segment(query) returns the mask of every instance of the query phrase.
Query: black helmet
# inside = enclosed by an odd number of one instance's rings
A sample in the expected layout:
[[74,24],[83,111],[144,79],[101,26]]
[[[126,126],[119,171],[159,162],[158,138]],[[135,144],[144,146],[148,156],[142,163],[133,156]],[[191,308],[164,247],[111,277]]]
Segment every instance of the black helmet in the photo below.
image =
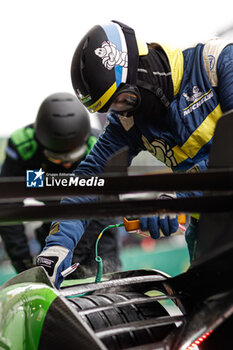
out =
[[[134,104],[137,99],[139,99],[138,92],[136,86],[137,72],[140,50],[139,43],[136,39],[135,34],[133,29],[119,22],[113,21],[105,25],[96,25],[85,35],[77,47],[72,60],[71,71],[71,77],[74,90],[80,100],[88,109],[92,113],[97,111],[101,113],[107,112],[114,98],[119,91],[130,92],[130,97],[127,101],[128,104]],[[143,49],[148,55],[148,49],[146,43],[143,43]]]
[[35,123],[35,136],[38,141],[45,149],[46,156],[51,155],[59,159],[63,158],[68,161],[72,159],[74,161],[84,155],[86,150],[86,146],[90,133],[90,122],[88,112],[74,95],[69,93],[56,93],[47,97],[42,103],[39,109]]

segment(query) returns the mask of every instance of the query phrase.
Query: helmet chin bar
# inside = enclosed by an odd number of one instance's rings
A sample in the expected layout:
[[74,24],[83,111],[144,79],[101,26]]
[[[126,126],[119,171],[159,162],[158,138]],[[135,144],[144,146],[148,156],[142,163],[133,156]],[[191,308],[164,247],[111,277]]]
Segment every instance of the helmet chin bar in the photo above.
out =
[[54,152],[50,150],[46,149],[44,149],[44,155],[45,155],[47,159],[56,164],[60,164],[69,162],[72,163],[79,160],[80,159],[84,156],[87,148],[86,144],[83,145],[73,150],[73,151],[61,153]]
[[122,114],[135,111],[139,106],[141,102],[141,96],[139,91],[137,87],[126,84],[124,86],[117,91],[112,100],[110,105],[109,110]]

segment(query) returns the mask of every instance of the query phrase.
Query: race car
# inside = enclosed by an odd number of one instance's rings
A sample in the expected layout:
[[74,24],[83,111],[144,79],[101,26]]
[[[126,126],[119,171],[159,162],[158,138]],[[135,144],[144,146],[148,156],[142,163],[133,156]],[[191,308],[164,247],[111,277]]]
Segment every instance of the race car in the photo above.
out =
[[94,278],[83,280],[66,280],[59,291],[54,287],[43,267],[36,267],[21,273],[17,275],[3,285],[0,291],[0,307],[1,311],[0,332],[0,349],[7,349],[28,350],[35,349],[42,350],[51,349],[82,349],[105,350],[124,349],[147,350],[151,349],[172,350],[207,349],[229,349],[233,337],[231,331],[233,324],[233,285],[231,274],[233,263],[233,247],[229,248],[194,266],[184,273],[174,277],[170,277],[166,274],[156,270],[133,270],[103,275],[101,281],[97,283]]
[[[117,272],[103,275],[98,280],[95,276],[82,280],[65,280],[59,291],[53,285],[43,267],[36,267],[21,273],[6,282],[0,289],[0,349],[19,350],[45,350],[49,349],[90,350],[153,350],[223,350],[232,348],[233,338],[233,281],[232,277],[233,267],[233,171],[233,159],[232,155],[233,143],[231,132],[233,125],[232,112],[220,120],[220,129],[216,128],[216,142],[213,143],[214,157],[210,156],[210,169],[220,169],[214,174],[210,172],[209,180],[214,182],[213,177],[223,176],[224,180],[220,193],[216,192],[218,186],[215,181],[215,190],[210,197],[204,195],[195,202],[203,206],[209,203],[208,209],[195,208],[202,211],[198,232],[195,259],[187,271],[174,277],[157,270],[137,270]],[[165,202],[181,203],[176,199]],[[223,150],[226,157],[222,157]],[[207,179],[203,176],[198,179]]]

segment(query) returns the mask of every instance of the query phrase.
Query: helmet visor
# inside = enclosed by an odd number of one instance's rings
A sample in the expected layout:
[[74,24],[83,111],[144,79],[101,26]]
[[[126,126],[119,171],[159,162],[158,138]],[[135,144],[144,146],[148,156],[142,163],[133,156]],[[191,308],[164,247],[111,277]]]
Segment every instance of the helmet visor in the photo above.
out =
[[140,97],[139,92],[135,89],[134,89],[127,90],[120,90],[118,94],[116,95],[111,104],[109,109],[118,113],[121,113],[133,111],[139,106],[140,102]]
[[87,147],[84,143],[84,145],[78,148],[73,151],[64,153],[58,153],[51,151],[47,149],[44,149],[44,153],[47,159],[53,163],[55,164],[72,163],[76,162],[77,161],[85,155],[87,148]]

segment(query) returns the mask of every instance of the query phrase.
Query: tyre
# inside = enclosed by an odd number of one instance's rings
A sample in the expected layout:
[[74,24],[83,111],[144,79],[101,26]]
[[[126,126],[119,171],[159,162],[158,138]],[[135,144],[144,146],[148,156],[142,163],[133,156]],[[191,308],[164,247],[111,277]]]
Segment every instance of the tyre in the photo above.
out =
[[[69,300],[80,314],[85,322],[89,325],[94,332],[102,331],[114,326],[126,325],[131,322],[147,320],[158,317],[170,315],[158,301],[153,300],[143,301],[143,299],[148,298],[144,294],[124,292],[119,294],[106,293],[81,297],[76,297]],[[175,325],[161,325],[161,326],[153,327],[137,330],[117,334],[104,337],[101,339],[107,348],[111,350],[115,350],[124,349],[160,341],[175,328]],[[106,306],[113,306],[102,310],[99,308],[94,312],[87,309]],[[132,302],[125,305],[115,306],[112,304],[128,301],[132,300]]]

